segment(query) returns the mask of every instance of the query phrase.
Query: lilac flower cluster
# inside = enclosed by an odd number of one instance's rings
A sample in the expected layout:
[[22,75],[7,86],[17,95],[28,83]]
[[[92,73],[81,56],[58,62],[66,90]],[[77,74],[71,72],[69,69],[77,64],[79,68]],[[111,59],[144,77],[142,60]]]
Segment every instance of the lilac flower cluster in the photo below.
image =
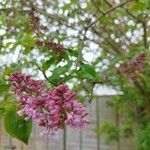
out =
[[63,44],[53,42],[49,41],[47,42],[45,42],[45,46],[49,49],[51,49],[59,52],[64,50],[64,48]]
[[44,46],[49,49],[52,50],[57,51],[55,52],[60,52],[64,50],[64,48],[63,44],[57,43],[50,40],[46,41],[48,40],[39,39],[40,34],[41,36],[43,35],[43,31],[47,32],[48,31],[49,31],[48,27],[40,24],[40,19],[35,13],[32,9],[31,12],[30,10],[28,14],[29,18],[30,28],[34,31],[37,36],[36,45],[40,46]]
[[31,12],[30,10],[28,14],[29,18],[30,28],[33,30],[37,30],[39,34],[41,31],[48,31],[48,27],[43,25],[40,25],[40,19],[35,13],[32,9]]
[[18,112],[19,116],[24,116],[26,121],[30,120],[31,119],[38,125],[45,128],[41,134],[44,135],[55,134],[59,129],[63,129],[66,126],[72,127],[78,130],[79,130],[83,129],[88,122],[86,118],[88,114],[85,107],[80,103],[76,101],[76,93],[73,92],[69,90],[68,86],[66,84],[62,84],[54,87],[51,91],[47,91],[45,87],[45,83],[42,81],[37,81],[33,80],[31,76],[24,74],[20,72],[16,72],[11,75],[9,79],[12,85],[12,91],[19,96],[18,102],[18,106],[19,110]]
[[31,29],[36,30],[38,30],[40,27],[40,18],[39,17],[35,15],[34,11],[29,11],[28,15],[29,17],[29,21]]
[[58,43],[50,41],[47,41],[37,40],[36,43],[38,46],[44,46],[49,49],[52,50],[57,51],[55,52],[60,52],[64,50],[64,48],[63,44]]
[[146,62],[146,54],[144,53],[139,54],[137,57],[136,56],[133,60],[132,58],[131,60],[120,65],[120,66],[117,71],[118,73],[119,74],[125,76],[123,75],[127,75],[132,81],[137,81],[138,77],[134,74],[136,73],[140,73],[144,71],[144,66]]

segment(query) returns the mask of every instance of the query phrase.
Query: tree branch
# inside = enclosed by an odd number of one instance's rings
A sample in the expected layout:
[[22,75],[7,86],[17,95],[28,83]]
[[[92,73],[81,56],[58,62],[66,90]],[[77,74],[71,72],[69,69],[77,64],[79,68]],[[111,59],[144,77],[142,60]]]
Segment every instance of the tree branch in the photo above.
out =
[[[123,6],[132,1],[134,0],[128,0],[116,6],[109,9],[109,10],[104,13],[103,12],[103,16],[104,16],[108,14],[118,8]],[[91,27],[99,21],[102,16],[100,16],[97,20],[93,21],[89,26],[89,29]]]
[[49,79],[46,74],[44,70],[43,70],[36,64],[34,65],[40,70],[47,81],[53,85],[57,85],[55,83],[50,80]]
[[142,24],[143,26],[144,33],[143,36],[144,46],[147,50],[148,46],[147,37],[147,32],[146,27],[147,29],[146,24],[144,20]]

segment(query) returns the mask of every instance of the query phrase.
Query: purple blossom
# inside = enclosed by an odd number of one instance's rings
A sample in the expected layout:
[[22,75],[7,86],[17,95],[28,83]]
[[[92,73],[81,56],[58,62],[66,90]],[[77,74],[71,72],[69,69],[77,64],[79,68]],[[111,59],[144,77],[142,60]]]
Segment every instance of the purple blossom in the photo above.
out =
[[33,80],[31,76],[26,76],[26,75],[19,72],[16,72],[11,75],[9,79],[12,85],[12,91],[19,96],[18,103],[19,110],[18,113],[19,116],[25,116],[25,120],[27,121],[31,119],[38,125],[44,128],[43,132],[40,134],[44,135],[55,134],[58,130],[63,128],[66,126],[72,127],[78,130],[79,130],[83,129],[88,122],[86,118],[88,114],[85,107],[80,103],[76,101],[76,93],[72,92],[65,83],[54,87],[51,91],[47,91],[45,85],[46,84],[42,81],[37,81]]
[[118,69],[117,68],[117,73],[123,76],[127,76],[130,80],[134,82],[138,80],[138,76],[135,74],[140,73],[144,71],[144,66],[146,63],[146,54],[144,53],[142,53],[140,54],[134,58],[130,60],[127,62],[122,63]]

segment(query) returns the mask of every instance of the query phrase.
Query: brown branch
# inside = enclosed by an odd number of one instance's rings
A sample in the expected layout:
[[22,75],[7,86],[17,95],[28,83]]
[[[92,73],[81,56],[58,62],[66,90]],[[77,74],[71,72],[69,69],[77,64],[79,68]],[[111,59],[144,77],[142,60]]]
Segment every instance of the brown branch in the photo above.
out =
[[147,29],[145,21],[144,20],[142,24],[143,26],[144,32],[143,36],[144,46],[146,50],[148,47],[147,37],[147,33],[146,29]]
[[[116,6],[111,8],[107,11],[104,13],[103,12],[103,16],[107,15],[108,14],[116,9],[120,7],[122,7],[128,3],[134,0],[128,0]],[[102,16],[100,16],[97,20],[94,21],[87,27],[90,28],[100,20]]]
[[40,70],[47,81],[53,85],[57,85],[55,83],[50,80],[49,79],[46,74],[44,70],[43,70],[36,64],[34,65]]
[[144,46],[147,50],[148,47],[147,36],[147,28],[145,20],[143,21],[144,20],[140,19],[140,17],[133,15],[127,8],[126,11],[130,17],[131,16],[137,23],[141,23],[143,27],[144,32],[143,36],[143,40]]
[[137,23],[141,23],[141,22],[140,18],[139,18],[133,14],[127,9],[125,9],[127,14],[133,18]]
[[95,85],[95,83],[93,81],[90,93],[90,97],[89,102],[90,104],[92,102],[94,89]]
[[98,6],[95,1],[96,0],[94,0],[92,1],[94,5],[100,13],[104,15],[105,14]]
[[[120,47],[115,45],[117,44],[113,44],[115,43],[110,40],[110,38],[106,37],[105,38],[105,34],[103,37],[105,41],[105,43],[106,41],[108,45],[109,44],[113,49],[116,54],[122,55],[123,53],[123,51],[119,48]],[[102,34],[93,27],[91,28],[94,30],[92,30],[95,34],[99,35]],[[106,31],[107,30],[103,27],[102,26],[101,31],[104,31],[106,33],[108,33],[108,31]]]
[[108,6],[109,4],[109,7],[112,7],[112,3],[108,0],[105,0],[105,4],[106,2]]
[[107,11],[106,10],[105,15],[120,7],[122,7],[128,3],[134,1],[132,0],[128,0],[124,2],[119,4],[119,5],[116,6],[111,8]]
[[53,20],[60,22],[61,24],[65,22],[69,23],[68,22],[68,18],[64,16],[59,16],[58,14],[54,14],[54,12],[52,15],[48,13],[45,11],[44,11],[36,6],[35,5],[33,1],[31,0],[27,0],[30,4],[31,8],[32,8],[38,12],[48,17]]

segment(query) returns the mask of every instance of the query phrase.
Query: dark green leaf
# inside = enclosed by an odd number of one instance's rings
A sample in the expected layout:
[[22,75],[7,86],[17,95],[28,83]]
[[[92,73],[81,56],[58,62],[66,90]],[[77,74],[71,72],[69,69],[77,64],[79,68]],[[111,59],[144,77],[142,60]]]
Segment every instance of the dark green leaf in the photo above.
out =
[[9,85],[5,84],[0,84],[0,93],[6,92],[9,88]]
[[83,64],[79,70],[78,72],[77,70],[77,76],[81,78],[87,78],[92,79],[96,79],[97,75],[96,74],[95,68],[91,65],[87,64]]
[[48,70],[48,69],[52,64],[55,60],[53,57],[51,58],[43,64],[43,67],[42,65],[43,70]]
[[0,109],[4,109],[2,108],[7,109],[13,105],[14,105],[14,101],[6,100],[2,100],[4,101],[0,101]]
[[26,122],[23,118],[18,116],[17,114],[17,110],[15,105],[14,105],[8,109],[4,116],[4,125],[7,132],[13,137],[25,143],[26,144],[28,144],[28,140],[30,136],[32,128],[32,122],[30,121]]
[[0,117],[3,116],[3,115],[5,111],[5,109],[4,108],[0,108]]
[[57,84],[58,82],[59,84],[60,79],[61,81],[60,75],[65,75],[65,73],[69,71],[72,65],[72,64],[70,61],[68,64],[62,67],[63,66],[59,66],[55,69],[54,70],[51,77],[50,76],[50,80]]
[[145,0],[140,0],[140,2],[136,3],[134,4],[136,5],[133,5],[132,9],[136,11],[141,10],[143,10],[148,7],[148,2]]

